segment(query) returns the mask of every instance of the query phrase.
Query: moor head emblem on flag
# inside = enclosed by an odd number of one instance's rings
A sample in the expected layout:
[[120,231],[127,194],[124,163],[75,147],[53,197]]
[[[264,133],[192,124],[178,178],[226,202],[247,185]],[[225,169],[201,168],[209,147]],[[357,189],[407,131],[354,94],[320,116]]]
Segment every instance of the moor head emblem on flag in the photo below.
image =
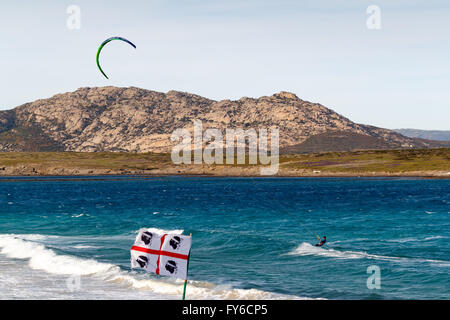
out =
[[147,245],[149,245],[150,244],[153,237],[153,234],[150,232],[146,231],[142,233],[141,237],[141,241]]
[[145,268],[148,262],[148,258],[145,256],[139,256],[136,260],[136,261],[140,266],[141,268]]
[[172,260],[168,260],[165,266],[166,270],[170,272],[172,274],[176,273],[177,271],[177,266],[176,262]]
[[186,279],[187,275],[187,266],[191,245],[192,237],[178,234],[159,234],[155,232],[151,232],[146,229],[141,229],[138,234],[135,242],[131,249],[131,267],[143,269],[149,272],[155,273],[159,275],[165,275],[182,279]]
[[182,240],[181,239],[179,236],[173,236],[172,240],[171,238],[169,242],[169,243],[171,247],[175,250],[178,249]]

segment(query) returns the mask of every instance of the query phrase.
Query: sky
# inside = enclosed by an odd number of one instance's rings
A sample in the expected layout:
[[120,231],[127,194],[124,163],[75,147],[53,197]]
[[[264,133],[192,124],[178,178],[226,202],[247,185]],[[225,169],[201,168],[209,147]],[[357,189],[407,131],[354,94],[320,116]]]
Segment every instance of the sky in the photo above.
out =
[[[279,0],[178,0],[117,1],[51,0],[23,1],[1,1],[0,6],[0,28],[2,35],[0,46],[0,110],[11,109],[24,103],[85,87],[112,86],[127,87],[132,86],[163,92],[171,90],[185,91],[216,100],[266,96],[282,91],[294,92],[301,99],[322,104],[356,122],[387,128],[406,128],[450,130],[450,2],[446,0]],[[133,42],[137,49],[118,41],[109,43],[101,52],[101,65],[110,79],[104,78],[97,68],[95,60],[97,49],[101,42],[111,36],[122,36]],[[66,21],[74,17],[66,11],[71,4],[80,8],[79,29],[70,29]],[[373,12],[366,13],[371,4],[380,8],[380,29],[368,29],[367,20],[373,21]]]

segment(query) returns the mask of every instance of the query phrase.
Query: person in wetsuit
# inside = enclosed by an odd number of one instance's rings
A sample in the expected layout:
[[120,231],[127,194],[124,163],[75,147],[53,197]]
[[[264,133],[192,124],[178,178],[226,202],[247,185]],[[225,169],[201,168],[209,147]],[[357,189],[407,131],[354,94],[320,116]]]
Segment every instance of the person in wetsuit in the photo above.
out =
[[320,241],[320,242],[316,244],[314,245],[320,247],[323,246],[326,242],[326,236],[323,236],[323,237]]

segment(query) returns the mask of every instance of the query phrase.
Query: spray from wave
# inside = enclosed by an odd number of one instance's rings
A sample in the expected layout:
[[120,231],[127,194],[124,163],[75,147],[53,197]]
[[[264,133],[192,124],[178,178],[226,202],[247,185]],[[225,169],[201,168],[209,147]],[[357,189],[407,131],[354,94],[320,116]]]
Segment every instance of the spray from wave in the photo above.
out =
[[105,272],[120,268],[111,264],[101,263],[94,260],[87,260],[65,255],[57,255],[53,250],[47,249],[44,245],[31,241],[30,238],[42,240],[44,238],[24,236],[24,238],[14,235],[0,235],[0,252],[10,258],[23,259],[29,259],[28,264],[31,268],[45,271],[49,273],[64,275],[90,275]]
[[310,244],[304,242],[288,254],[290,255],[307,256],[318,256],[334,258],[341,259],[370,259],[386,261],[397,262],[426,262],[435,264],[441,266],[450,266],[450,262],[437,260],[416,258],[396,257],[378,255],[370,254],[366,252],[360,251],[341,251],[333,249],[327,249],[323,247],[317,247]]

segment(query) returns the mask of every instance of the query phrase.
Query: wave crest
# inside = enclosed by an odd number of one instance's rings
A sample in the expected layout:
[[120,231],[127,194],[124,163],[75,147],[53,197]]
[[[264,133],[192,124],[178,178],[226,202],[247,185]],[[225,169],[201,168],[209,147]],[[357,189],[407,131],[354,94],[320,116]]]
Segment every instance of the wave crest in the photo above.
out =
[[[33,269],[41,270],[49,274],[66,275],[77,275],[89,277],[110,283],[114,283],[122,287],[127,287],[137,290],[143,290],[158,294],[165,298],[176,298],[182,295],[183,287],[183,281],[169,278],[158,278],[152,275],[123,270],[119,266],[90,259],[84,259],[72,256],[59,254],[39,243],[33,241],[45,240],[48,236],[4,234],[0,236],[0,253],[10,258],[28,260],[28,266]],[[224,285],[217,285],[213,283],[189,280],[188,293],[190,299],[295,299],[309,299],[300,297],[280,294],[254,289],[239,289]],[[166,233],[167,230],[155,229]]]
[[450,262],[446,261],[428,259],[414,258],[398,257],[386,256],[370,254],[366,252],[362,251],[340,251],[333,249],[327,249],[323,247],[317,247],[303,241],[299,246],[289,253],[289,255],[306,256],[310,255],[328,257],[340,259],[370,259],[387,261],[396,262],[421,262],[432,263],[441,266],[450,266]]

